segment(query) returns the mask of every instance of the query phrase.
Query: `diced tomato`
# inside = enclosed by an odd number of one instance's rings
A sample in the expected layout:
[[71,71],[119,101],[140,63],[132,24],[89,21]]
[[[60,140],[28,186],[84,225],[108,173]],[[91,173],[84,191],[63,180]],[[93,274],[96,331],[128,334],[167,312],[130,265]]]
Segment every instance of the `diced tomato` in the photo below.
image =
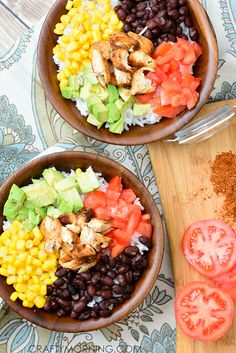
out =
[[193,73],[192,72],[192,65],[184,65],[183,63],[179,63],[179,70],[182,75],[189,74]]
[[[161,96],[160,94],[161,100],[161,105],[164,106],[168,105],[172,105],[172,97],[176,95],[181,95],[182,91],[181,86],[176,82],[175,82],[170,79],[164,81],[162,85]],[[186,105],[185,101],[182,105]],[[180,103],[178,106],[181,105],[181,102]]]
[[121,229],[123,230],[127,228],[128,220],[118,219],[114,219],[112,222],[113,227],[116,228]]
[[160,84],[167,79],[167,75],[161,70],[161,68],[157,66],[154,73],[155,73],[155,75],[159,83]]
[[113,236],[114,238],[117,242],[118,243],[122,245],[126,246],[130,245],[130,236],[125,230],[117,229],[113,231]]
[[175,82],[179,84],[181,84],[182,80],[182,76],[180,72],[179,71],[175,71],[170,74],[170,79]]
[[182,239],[182,247],[184,255],[192,267],[201,274],[209,278],[215,278],[224,274],[231,270],[236,265],[236,237],[234,231],[230,226],[223,222],[218,220],[205,220],[203,221],[199,221],[194,223],[186,230]]
[[89,208],[96,209],[96,208],[101,206],[104,207],[106,206],[106,196],[105,192],[99,191],[92,191],[87,194],[84,199],[84,206]]
[[158,78],[155,74],[156,73],[150,72],[146,75],[147,78],[151,80],[153,85],[156,86],[160,84],[160,82]]
[[140,221],[141,215],[141,209],[140,207],[136,205],[132,205],[132,210],[129,216],[127,228],[127,233],[131,235],[134,233],[137,228]]
[[197,42],[193,42],[190,44],[192,44],[196,58],[197,58],[202,54],[202,50],[200,46]]
[[173,60],[170,60],[172,61],[168,64],[170,65],[169,69],[169,73],[172,73],[178,70],[179,68],[179,64],[177,61]]
[[173,95],[171,99],[171,103],[172,107],[177,107],[187,105],[187,101],[185,96],[181,93],[182,94],[177,94]]
[[175,108],[170,105],[166,106],[160,106],[155,108],[154,111],[155,113],[165,117],[168,118],[174,118],[182,112],[186,107],[184,106],[180,106]]
[[148,94],[144,94],[136,95],[135,97],[139,103],[144,104],[150,103],[149,102],[152,98],[154,94],[155,93],[146,93]]
[[112,212],[105,207],[99,207],[95,209],[95,217],[99,219],[106,220],[110,220],[112,218],[111,213]]
[[116,192],[121,192],[123,187],[122,184],[122,178],[120,176],[116,176],[112,178],[109,183],[107,190],[112,190]]
[[142,221],[138,224],[137,231],[138,232],[144,236],[151,238],[152,234],[152,225],[150,223],[142,222]]
[[170,62],[162,64],[163,65],[159,65],[160,68],[162,72],[167,73],[168,73],[169,69],[170,71],[171,60]]
[[169,52],[172,47],[172,44],[171,44],[167,42],[162,42],[155,50],[153,56],[153,58],[156,58],[160,56],[164,56]]
[[114,219],[118,218],[116,219],[121,219],[123,220],[128,218],[132,210],[133,205],[127,204],[125,205],[127,206],[122,207],[118,207],[112,214],[112,215]]
[[233,302],[229,295],[228,295],[215,286],[201,282],[193,282],[179,290],[174,302],[176,320],[181,330],[188,336],[195,339],[203,341],[215,341],[223,336],[227,332],[231,325],[233,320],[234,310]]
[[118,207],[121,208],[126,207],[127,206],[127,202],[122,198],[120,198],[118,202]]
[[119,198],[121,194],[121,193],[115,191],[110,189],[108,189],[106,193],[107,205],[107,207],[116,207],[118,203]]
[[121,194],[120,198],[122,199],[128,203],[130,203],[130,204],[134,202],[137,197],[133,190],[131,189],[124,189]]
[[143,214],[141,217],[143,222],[148,222],[148,224],[151,220],[151,218],[150,214]]
[[194,49],[190,42],[181,38],[177,38],[177,42],[182,49],[184,53],[183,61],[182,59],[183,64],[194,64],[196,60],[196,56],[194,50]]
[[118,256],[118,255],[124,251],[125,247],[126,246],[117,243],[112,249],[111,252],[111,256],[114,257]]
[[199,93],[195,91],[196,92],[193,92],[189,89],[188,88],[184,88],[183,91],[183,95],[184,95],[186,99],[186,103],[187,107],[189,110],[193,108],[196,104],[198,100],[199,96]]
[[182,49],[181,45],[175,44],[173,46],[172,44],[171,52],[172,58],[177,61],[178,61],[183,59],[185,54],[183,48]]

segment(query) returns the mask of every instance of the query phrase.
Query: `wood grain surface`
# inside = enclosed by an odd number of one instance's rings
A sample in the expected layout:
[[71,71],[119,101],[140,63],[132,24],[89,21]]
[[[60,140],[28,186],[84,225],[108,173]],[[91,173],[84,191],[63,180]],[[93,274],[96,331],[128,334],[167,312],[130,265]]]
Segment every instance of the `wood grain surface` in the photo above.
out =
[[[149,145],[149,149],[152,162],[155,173],[167,227],[171,250],[176,290],[188,283],[195,280],[206,280],[189,266],[181,252],[180,247],[181,238],[184,231],[188,225],[197,220],[218,217],[222,201],[213,191],[210,179],[210,166],[217,153],[231,150],[236,153],[236,124],[215,135],[210,139],[196,145],[179,145],[176,143],[157,142]],[[214,343],[203,343],[187,338],[177,329],[177,353],[236,353],[236,314],[233,325],[225,337]],[[225,104],[225,102],[218,102],[204,106],[199,116],[206,114]],[[231,105],[236,105],[236,100],[228,101]]]

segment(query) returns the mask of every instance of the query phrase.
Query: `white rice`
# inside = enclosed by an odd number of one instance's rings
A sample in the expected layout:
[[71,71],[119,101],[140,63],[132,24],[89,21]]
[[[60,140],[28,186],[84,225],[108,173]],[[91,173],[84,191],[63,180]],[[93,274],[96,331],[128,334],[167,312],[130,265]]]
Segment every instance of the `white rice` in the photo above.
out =
[[140,200],[140,198],[136,198],[134,202],[134,204],[139,206],[141,209],[142,210],[144,210],[144,208],[141,203]]
[[11,227],[12,223],[11,222],[7,220],[8,221],[3,221],[3,231],[5,231]]
[[87,104],[85,100],[78,98],[74,99],[71,99],[76,102],[76,106],[79,111],[80,111],[81,115],[87,117],[89,115],[89,111],[87,107]]
[[102,173],[95,173],[95,174],[97,177],[99,181],[101,186],[100,186],[99,190],[105,192],[107,190],[108,184],[108,183],[102,175]]
[[75,171],[73,170],[72,169],[70,173],[69,173],[62,171],[61,173],[66,177],[73,177],[75,175]]

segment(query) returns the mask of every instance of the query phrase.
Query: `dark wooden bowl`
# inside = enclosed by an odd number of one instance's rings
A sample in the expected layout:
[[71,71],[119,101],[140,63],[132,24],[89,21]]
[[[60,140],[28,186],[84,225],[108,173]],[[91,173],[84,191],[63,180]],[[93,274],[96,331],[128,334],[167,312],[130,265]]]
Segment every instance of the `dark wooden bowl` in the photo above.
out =
[[122,176],[125,187],[134,189],[135,193],[139,197],[146,212],[150,213],[153,226],[153,246],[149,253],[149,265],[138,282],[130,299],[115,309],[112,315],[108,318],[92,319],[83,322],[67,317],[59,317],[53,313],[49,313],[41,309],[35,310],[23,307],[20,301],[12,302],[9,298],[13,291],[13,287],[6,284],[5,277],[0,276],[0,295],[14,311],[26,319],[45,328],[58,331],[69,332],[80,332],[100,329],[114,323],[133,311],[143,300],[149,292],[154,284],[159,272],[162,261],[164,246],[164,238],[162,225],[160,215],[157,207],[149,192],[143,184],[128,170],[110,159],[93,154],[81,152],[61,152],[42,157],[28,163],[15,173],[4,183],[0,189],[0,235],[2,231],[2,225],[4,218],[2,214],[4,204],[7,199],[12,184],[15,183],[20,186],[30,183],[32,177],[37,178],[41,176],[44,169],[53,166],[60,170],[69,171],[78,167],[84,169],[90,166],[97,172],[101,172],[108,181],[114,176],[118,175]]
[[68,0],[57,0],[51,9],[46,19],[42,28],[38,46],[38,63],[39,73],[45,93],[49,99],[53,106],[64,119],[77,130],[84,134],[97,140],[113,144],[122,145],[133,145],[150,143],[164,138],[174,133],[186,124],[196,115],[208,98],[212,89],[216,77],[218,61],[218,48],[214,30],[208,17],[204,9],[198,0],[187,0],[189,8],[194,24],[198,31],[199,35],[199,42],[204,52],[197,62],[194,69],[194,74],[202,79],[200,90],[200,98],[198,103],[195,108],[190,111],[186,110],[177,118],[173,119],[162,119],[162,121],[153,125],[145,125],[144,127],[134,126],[129,131],[125,131],[120,135],[110,133],[108,129],[102,128],[99,130],[87,122],[86,118],[82,117],[75,105],[72,101],[64,99],[61,95],[58,82],[56,77],[57,67],[53,61],[52,49],[56,45],[57,37],[53,32],[55,26],[65,12],[65,5]]

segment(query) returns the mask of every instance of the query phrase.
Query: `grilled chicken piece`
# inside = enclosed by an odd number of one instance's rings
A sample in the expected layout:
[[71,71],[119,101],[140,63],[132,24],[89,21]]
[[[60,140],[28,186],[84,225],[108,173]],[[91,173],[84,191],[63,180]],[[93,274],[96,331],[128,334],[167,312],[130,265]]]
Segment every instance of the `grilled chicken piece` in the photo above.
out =
[[104,58],[102,52],[97,50],[98,49],[94,49],[92,52],[92,65],[93,71],[96,75],[98,80],[102,86],[102,87],[106,87],[106,83],[107,85],[110,81],[110,74],[109,67],[107,59]]
[[135,40],[139,43],[140,49],[141,50],[146,53],[146,54],[150,56],[152,54],[154,50],[154,46],[152,42],[152,41],[145,37],[140,35],[133,32],[127,32],[128,36],[134,40]]
[[135,67],[149,67],[155,69],[157,64],[156,63],[154,59],[141,50],[137,50],[139,51],[134,51],[134,52],[130,54],[128,60],[130,64],[131,65]]
[[63,244],[64,243],[66,243],[72,247],[75,243],[77,238],[78,238],[77,234],[76,234],[65,227],[62,227],[62,236],[61,236]]
[[131,74],[126,72],[124,72],[114,67],[114,73],[116,82],[118,87],[129,87],[131,83]]
[[110,38],[110,42],[112,47],[120,47],[125,49],[131,52],[139,48],[139,44],[137,40],[134,39],[136,38],[132,38],[126,34],[122,31],[118,31],[114,33],[113,33]]
[[112,52],[112,48],[109,41],[105,40],[101,40],[101,41],[93,43],[92,44],[92,49],[98,50],[103,56],[105,59],[109,60]]
[[87,244],[83,244],[79,242],[79,238],[73,246],[73,250],[68,243],[63,243],[60,251],[59,258],[59,263],[62,267],[69,268],[69,269],[76,270],[82,265],[93,262],[96,260],[96,253],[95,249],[91,246]]
[[112,226],[112,222],[108,220],[101,220],[94,218],[93,217],[87,225],[90,229],[91,228],[94,232],[102,234],[108,233],[113,227]]
[[129,54],[127,50],[123,48],[117,48],[112,51],[111,58],[110,58],[115,68],[116,68],[124,72],[133,72],[133,69],[130,65],[129,67],[128,60]]
[[90,268],[96,265],[97,261],[93,261],[95,262],[89,262],[91,263],[84,264],[80,266],[79,265],[78,272],[80,273],[88,271]]
[[83,210],[77,213],[67,213],[58,218],[64,226],[65,224],[67,228],[73,232],[79,234],[81,231],[84,224],[90,221],[92,217],[93,211],[90,209],[83,209]]
[[40,231],[41,231],[44,237],[45,242],[44,249],[47,252],[52,252],[59,249],[61,247],[62,241],[62,226],[59,220],[58,219],[54,219],[50,216],[46,216],[41,223],[40,227]]
[[148,67],[145,67],[141,68],[135,72],[132,78],[131,87],[131,95],[141,94],[150,93],[154,92],[156,89],[157,88],[153,85],[151,80],[145,77],[144,72],[145,71],[151,71],[153,72],[154,70]]
[[84,244],[88,245],[89,244],[91,246],[98,252],[103,248],[107,247],[112,240],[111,238],[105,236],[94,232],[93,229],[90,228],[86,226],[84,226],[81,233],[80,238],[81,243]]

